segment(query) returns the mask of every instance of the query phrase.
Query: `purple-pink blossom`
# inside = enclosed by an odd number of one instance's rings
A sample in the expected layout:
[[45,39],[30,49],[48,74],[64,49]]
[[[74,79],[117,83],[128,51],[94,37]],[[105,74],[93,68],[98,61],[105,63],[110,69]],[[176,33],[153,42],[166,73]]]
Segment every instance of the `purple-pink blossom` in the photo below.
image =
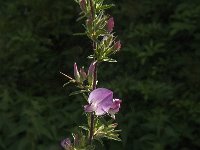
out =
[[71,142],[69,138],[67,138],[61,141],[61,145],[65,150],[69,150],[71,146]]
[[109,18],[109,19],[107,23],[107,30],[108,32],[112,32],[114,27],[114,18],[113,17]]
[[99,116],[107,114],[110,114],[114,119],[114,114],[118,112],[120,107],[121,100],[117,99],[113,99],[113,93],[112,91],[105,88],[97,88],[91,92],[89,96],[88,101],[89,104],[84,107],[85,108],[85,112],[95,112],[95,115]]

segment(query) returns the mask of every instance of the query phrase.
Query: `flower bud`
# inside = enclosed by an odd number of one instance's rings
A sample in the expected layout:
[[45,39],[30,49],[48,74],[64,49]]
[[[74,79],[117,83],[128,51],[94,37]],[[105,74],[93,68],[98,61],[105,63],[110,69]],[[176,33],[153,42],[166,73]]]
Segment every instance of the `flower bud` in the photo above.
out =
[[80,78],[81,82],[86,80],[87,76],[86,71],[85,73],[83,66],[80,70]]
[[90,33],[92,32],[92,20],[90,18],[86,20],[86,24],[87,28]]
[[92,24],[92,20],[90,18],[86,20],[86,24],[87,26],[91,26]]
[[71,146],[71,142],[69,138],[67,138],[62,141],[61,142],[61,146],[66,150],[70,150]]
[[77,65],[78,64],[74,63],[74,76],[76,80],[76,81],[80,82],[80,75],[78,70]]
[[88,82],[91,86],[93,84],[94,72],[96,64],[96,62],[92,62],[90,65],[89,69],[88,70]]
[[121,44],[120,40],[118,41],[115,43],[114,42],[114,47],[115,51],[119,51],[121,48]]
[[86,1],[85,0],[81,0],[80,3],[80,7],[82,11],[85,11],[86,9]]
[[108,32],[112,32],[114,27],[114,20],[112,16],[108,21],[107,24],[107,30]]

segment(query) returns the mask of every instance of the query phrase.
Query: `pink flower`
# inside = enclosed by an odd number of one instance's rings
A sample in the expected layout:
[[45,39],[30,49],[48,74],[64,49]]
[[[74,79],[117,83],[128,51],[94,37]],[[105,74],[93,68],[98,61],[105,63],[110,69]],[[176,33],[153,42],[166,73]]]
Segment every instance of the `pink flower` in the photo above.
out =
[[109,19],[107,23],[107,30],[108,32],[112,32],[114,27],[114,18],[113,17],[109,18]]
[[91,92],[89,96],[88,101],[89,104],[84,106],[85,110],[85,112],[95,112],[95,115],[99,116],[104,115],[107,113],[111,115],[114,119],[115,112],[116,113],[119,111],[121,100],[117,99],[113,99],[113,93],[112,91],[105,88],[97,88]]

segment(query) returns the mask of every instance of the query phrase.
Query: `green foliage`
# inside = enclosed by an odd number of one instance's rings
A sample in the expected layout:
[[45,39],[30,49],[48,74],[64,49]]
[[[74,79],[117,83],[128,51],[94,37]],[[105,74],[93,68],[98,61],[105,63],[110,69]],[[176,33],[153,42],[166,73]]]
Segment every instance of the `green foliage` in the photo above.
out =
[[[111,10],[115,20],[115,30],[122,40],[122,49],[117,64],[110,64],[104,69],[103,64],[99,71],[99,81],[104,78],[104,82],[99,82],[102,86],[110,87],[123,98],[122,111],[117,116],[117,121],[122,132],[122,143],[110,142],[106,141],[105,149],[146,150],[196,150],[200,148],[199,140],[200,110],[199,95],[200,85],[200,42],[200,4],[198,0],[179,0],[175,1],[159,0],[119,0],[115,0],[116,8]],[[20,0],[0,1],[0,79],[0,149],[5,150],[45,150],[59,150],[60,141],[70,134],[71,130],[75,125],[83,124],[80,106],[84,103],[80,97],[76,96],[67,97],[69,93],[75,89],[61,88],[65,80],[63,76],[59,74],[60,71],[68,74],[72,74],[74,60],[87,66],[89,62],[83,62],[83,58],[89,55],[90,43],[80,36],[71,35],[77,32],[83,32],[81,25],[76,19],[79,11],[74,1],[62,0],[57,1],[49,0],[34,0],[30,1]]]
[[[121,139],[119,137],[119,132],[121,132],[121,130],[117,130],[116,128],[118,124],[117,123],[113,123],[113,120],[108,121],[106,120],[102,117],[95,117],[94,124],[94,137],[93,137],[95,141],[100,142],[101,145],[104,146],[102,139],[108,139],[117,141],[121,141]],[[84,134],[80,134],[84,137],[85,134],[88,140],[90,134],[90,130],[91,124],[90,125],[91,119],[91,118],[90,114],[87,115],[88,121],[88,125],[83,126],[79,126],[80,129],[86,133]],[[79,137],[81,137],[80,135]]]
[[101,141],[101,138],[105,138],[114,140],[119,141],[121,141],[120,137],[119,139],[119,134],[120,130],[116,130],[117,124],[118,123],[112,123],[112,120],[107,122],[102,118],[98,119],[97,118],[95,122],[94,135],[94,139]]

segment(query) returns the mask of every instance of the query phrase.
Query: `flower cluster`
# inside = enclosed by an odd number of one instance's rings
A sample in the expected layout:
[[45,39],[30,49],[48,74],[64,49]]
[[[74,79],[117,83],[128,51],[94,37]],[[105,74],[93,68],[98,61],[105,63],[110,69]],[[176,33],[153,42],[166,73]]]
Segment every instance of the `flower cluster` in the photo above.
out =
[[[122,101],[118,99],[113,98],[113,93],[111,90],[104,88],[97,88],[97,67],[103,62],[116,62],[116,60],[112,59],[111,55],[117,53],[121,48],[121,44],[120,40],[115,40],[117,39],[113,32],[115,24],[112,16],[105,14],[105,10],[113,6],[114,5],[103,5],[104,0],[74,0],[79,4],[81,11],[79,20],[85,18],[85,33],[81,33],[88,36],[88,37],[92,42],[93,54],[87,57],[92,60],[89,67],[87,71],[85,71],[84,67],[79,68],[75,62],[74,65],[74,76],[73,78],[63,73],[70,81],[63,85],[66,85],[72,82],[79,90],[71,93],[71,95],[82,94],[87,102],[83,109],[84,109],[86,116],[88,120],[88,125],[80,126],[81,130],[74,134],[73,134],[73,143],[68,137],[61,142],[61,146],[66,150],[74,150],[81,149],[94,150],[93,140],[101,141],[102,138],[106,138],[120,141],[119,134],[118,135],[119,130],[116,130],[117,124],[110,121],[104,119],[104,116],[110,116],[111,121],[115,119],[115,115],[119,112]],[[81,131],[85,130],[86,134]]]
[[91,55],[90,58],[94,58],[96,57],[98,61],[110,61],[112,60],[108,58],[111,54],[115,54],[117,52],[121,49],[121,44],[120,40],[116,41],[115,42],[116,38],[112,32],[114,27],[114,19],[113,17],[103,16],[103,18],[101,14],[93,21],[98,23],[96,26],[92,26],[92,21],[91,23],[90,19],[86,21],[86,26],[88,29],[86,32],[89,38],[90,38],[94,41],[97,41],[97,43],[95,46],[94,53],[95,51],[94,55]]

